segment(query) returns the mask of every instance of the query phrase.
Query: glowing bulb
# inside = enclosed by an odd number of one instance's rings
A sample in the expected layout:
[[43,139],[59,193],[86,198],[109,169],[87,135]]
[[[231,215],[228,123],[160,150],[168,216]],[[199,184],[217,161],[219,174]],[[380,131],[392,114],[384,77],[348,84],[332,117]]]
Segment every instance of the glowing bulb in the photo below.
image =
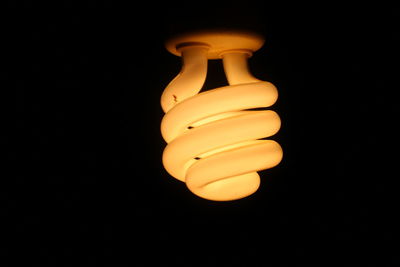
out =
[[[252,76],[248,68],[247,59],[263,45],[264,40],[258,35],[236,32],[203,32],[180,36],[167,42],[166,47],[171,52],[182,57],[183,63],[181,71],[166,88],[161,97],[161,104],[165,114],[161,124],[161,132],[164,140],[168,143],[163,153],[163,165],[169,174],[179,180],[185,182],[187,186],[194,194],[209,200],[226,201],[243,198],[255,192],[260,184],[260,178],[257,172],[274,167],[281,161],[283,154],[281,147],[276,141],[263,139],[274,135],[279,129],[281,124],[279,116],[273,110],[250,110],[256,108],[265,108],[274,104],[278,96],[277,89],[271,83],[259,80]],[[199,93],[206,79],[208,59],[222,59],[224,69],[229,85]]]

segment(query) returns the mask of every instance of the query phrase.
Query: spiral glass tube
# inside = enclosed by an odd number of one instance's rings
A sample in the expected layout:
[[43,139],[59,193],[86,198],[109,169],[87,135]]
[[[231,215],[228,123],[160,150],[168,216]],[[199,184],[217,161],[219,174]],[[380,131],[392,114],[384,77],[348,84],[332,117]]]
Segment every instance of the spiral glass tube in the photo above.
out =
[[254,193],[260,186],[260,177],[257,172],[274,167],[281,161],[283,154],[281,147],[276,141],[264,139],[277,133],[282,123],[277,113],[271,110],[258,110],[272,105],[276,102],[278,95],[276,87],[270,83],[259,80],[252,76],[248,69],[247,59],[253,52],[244,49],[224,51],[220,56],[223,62],[224,69],[229,85],[200,93],[207,75],[207,54],[209,47],[205,44],[192,43],[179,48],[183,62],[182,70],[170,83],[166,88],[161,97],[161,104],[165,113],[161,125],[161,132],[164,139],[167,143],[162,159],[164,167],[169,174],[179,180],[185,182],[188,188],[195,194],[206,199],[218,201],[228,201],[242,198]]

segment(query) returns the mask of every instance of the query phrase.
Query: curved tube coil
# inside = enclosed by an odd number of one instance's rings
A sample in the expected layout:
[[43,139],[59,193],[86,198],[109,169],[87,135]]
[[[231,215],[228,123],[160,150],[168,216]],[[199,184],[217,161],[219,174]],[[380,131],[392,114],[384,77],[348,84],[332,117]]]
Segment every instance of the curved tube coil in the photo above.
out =
[[245,197],[255,192],[260,184],[260,177],[257,172],[276,166],[281,161],[283,154],[281,146],[276,141],[264,139],[277,133],[281,125],[280,119],[277,113],[271,110],[250,110],[252,109],[269,107],[276,102],[278,95],[276,87],[271,83],[259,80],[252,76],[248,70],[247,59],[252,52],[245,50],[226,51],[221,55],[225,73],[230,85],[199,93],[205,81],[207,72],[207,45],[194,44],[180,48],[183,64],[181,72],[172,80],[163,93],[161,99],[161,104],[165,113],[161,125],[161,132],[164,140],[168,143],[163,153],[163,165],[169,174],[179,180],[185,182],[188,188],[195,194],[206,199],[220,201],[234,200]]

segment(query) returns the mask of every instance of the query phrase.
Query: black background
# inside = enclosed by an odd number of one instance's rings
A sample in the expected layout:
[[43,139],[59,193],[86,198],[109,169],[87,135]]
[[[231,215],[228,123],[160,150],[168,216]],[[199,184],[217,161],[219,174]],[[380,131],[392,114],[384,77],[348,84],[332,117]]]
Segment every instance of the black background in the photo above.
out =
[[[81,1],[79,6],[65,1],[56,6],[39,5],[28,1],[20,4],[8,3],[9,13],[2,25],[3,56],[0,75],[2,91],[4,127],[1,136],[4,156],[1,191],[2,241],[4,245],[2,263],[23,261],[54,266],[116,264],[147,266],[160,262],[157,266],[190,265],[211,266],[215,264],[261,266],[274,262],[333,262],[348,263],[365,260],[389,263],[396,261],[395,216],[398,210],[395,166],[398,156],[395,143],[398,108],[395,97],[399,32],[395,21],[399,8],[373,4],[356,6],[320,4],[309,5],[286,3],[279,5],[253,2],[222,4],[192,3],[127,3],[118,5],[110,1]],[[180,71],[181,60],[165,51],[164,40],[169,36],[183,31],[210,27],[240,28],[258,31],[266,35],[266,43],[249,61],[253,75],[276,85],[280,94],[278,102],[271,108],[281,115],[282,128],[274,138],[284,148],[284,160],[275,168],[261,172],[261,188],[254,194],[241,200],[229,202],[212,202],[194,196],[184,184],[170,177],[162,167],[161,156],[165,144],[158,129],[163,115],[159,100],[164,87]],[[221,61],[210,61],[205,90],[226,84]]]

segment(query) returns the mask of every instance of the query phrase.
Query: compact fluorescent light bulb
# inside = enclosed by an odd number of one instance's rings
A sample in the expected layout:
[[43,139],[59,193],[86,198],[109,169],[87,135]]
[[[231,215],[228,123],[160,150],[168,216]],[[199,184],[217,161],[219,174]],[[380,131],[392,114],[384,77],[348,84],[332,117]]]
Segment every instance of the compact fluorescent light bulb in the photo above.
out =
[[[263,38],[255,34],[240,32],[223,32],[200,32],[178,36],[169,40],[165,47],[172,53],[182,57],[183,65],[179,74],[171,81],[162,94],[161,105],[165,113],[161,126],[161,132],[164,140],[168,143],[163,153],[163,165],[169,174],[179,180],[184,182],[193,193],[203,198],[218,201],[227,201],[243,198],[255,192],[260,184],[260,178],[257,172],[274,167],[281,161],[283,154],[281,146],[276,141],[264,139],[275,134],[280,128],[281,122],[277,113],[271,110],[251,109],[268,107],[274,104],[278,96],[277,88],[271,83],[259,80],[252,76],[248,68],[247,59],[264,44]],[[199,93],[206,79],[208,59],[222,59],[224,69],[229,85]]]

